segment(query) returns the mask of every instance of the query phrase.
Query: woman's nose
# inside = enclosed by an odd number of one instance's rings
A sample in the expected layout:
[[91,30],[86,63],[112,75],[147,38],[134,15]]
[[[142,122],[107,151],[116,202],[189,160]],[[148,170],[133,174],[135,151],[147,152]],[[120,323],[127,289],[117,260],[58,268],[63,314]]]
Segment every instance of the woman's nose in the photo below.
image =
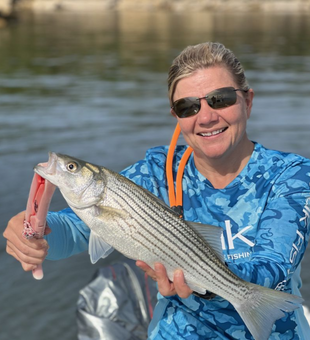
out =
[[218,120],[219,116],[215,109],[211,108],[208,104],[205,98],[201,98],[200,101],[201,107],[197,115],[197,121],[202,124],[207,124]]

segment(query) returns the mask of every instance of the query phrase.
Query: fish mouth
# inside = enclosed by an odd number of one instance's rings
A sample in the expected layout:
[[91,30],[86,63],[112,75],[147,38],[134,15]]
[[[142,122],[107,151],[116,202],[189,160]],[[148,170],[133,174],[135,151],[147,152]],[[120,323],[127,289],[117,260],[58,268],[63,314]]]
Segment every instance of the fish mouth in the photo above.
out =
[[56,153],[52,152],[49,152],[49,157],[48,162],[42,163],[40,163],[34,167],[34,171],[40,175],[42,177],[48,179],[56,173],[57,157]]

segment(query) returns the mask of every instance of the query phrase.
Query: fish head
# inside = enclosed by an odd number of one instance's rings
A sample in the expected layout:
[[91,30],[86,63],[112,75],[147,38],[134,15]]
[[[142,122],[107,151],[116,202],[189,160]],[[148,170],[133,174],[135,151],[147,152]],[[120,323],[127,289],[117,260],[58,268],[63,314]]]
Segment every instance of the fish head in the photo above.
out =
[[53,184],[58,187],[70,207],[81,209],[95,205],[101,200],[105,185],[104,177],[100,167],[97,166],[76,158],[58,153],[50,152],[48,162],[39,164],[34,167],[34,171],[42,177],[49,181]]

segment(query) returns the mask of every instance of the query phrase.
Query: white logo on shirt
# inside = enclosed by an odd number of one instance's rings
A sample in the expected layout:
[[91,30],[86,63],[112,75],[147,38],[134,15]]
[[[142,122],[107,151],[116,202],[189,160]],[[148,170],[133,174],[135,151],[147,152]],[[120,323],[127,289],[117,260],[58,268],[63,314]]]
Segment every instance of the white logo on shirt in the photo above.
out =
[[297,236],[295,241],[294,241],[292,249],[290,255],[290,263],[294,263],[297,256],[299,252],[302,248],[304,243],[304,236],[297,230],[296,232]]
[[303,209],[304,215],[304,217],[300,218],[300,220],[298,221],[302,222],[304,221],[306,227],[308,225],[308,221],[310,216],[310,198],[307,198],[306,203]]
[[[225,220],[226,232],[227,239],[228,243],[228,249],[235,249],[234,240],[237,239],[241,240],[249,246],[252,247],[255,245],[252,241],[246,238],[243,234],[252,227],[250,226],[245,227],[238,232],[238,233],[233,236],[232,235],[231,228],[231,224],[229,220]],[[226,246],[225,241],[223,234],[222,235],[221,241],[222,243],[222,249],[225,250],[226,250]]]
[[[298,254],[302,248],[304,244],[304,240],[305,240],[304,236],[298,229],[296,232],[297,235],[292,247],[290,254],[290,263],[294,264]],[[306,201],[305,205],[303,209],[304,216],[298,220],[301,222],[304,222],[305,228],[308,225],[310,216],[310,198],[307,198]],[[291,274],[294,271],[290,271]]]

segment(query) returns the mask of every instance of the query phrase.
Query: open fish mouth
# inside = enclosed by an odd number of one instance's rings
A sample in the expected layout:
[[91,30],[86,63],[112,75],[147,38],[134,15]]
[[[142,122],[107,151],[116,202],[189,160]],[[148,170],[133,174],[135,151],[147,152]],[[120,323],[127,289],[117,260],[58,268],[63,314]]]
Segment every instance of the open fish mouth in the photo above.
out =
[[42,163],[40,163],[34,167],[34,171],[40,175],[41,176],[45,178],[48,176],[54,175],[56,173],[57,157],[56,153],[52,152],[49,152],[49,157],[48,162]]

